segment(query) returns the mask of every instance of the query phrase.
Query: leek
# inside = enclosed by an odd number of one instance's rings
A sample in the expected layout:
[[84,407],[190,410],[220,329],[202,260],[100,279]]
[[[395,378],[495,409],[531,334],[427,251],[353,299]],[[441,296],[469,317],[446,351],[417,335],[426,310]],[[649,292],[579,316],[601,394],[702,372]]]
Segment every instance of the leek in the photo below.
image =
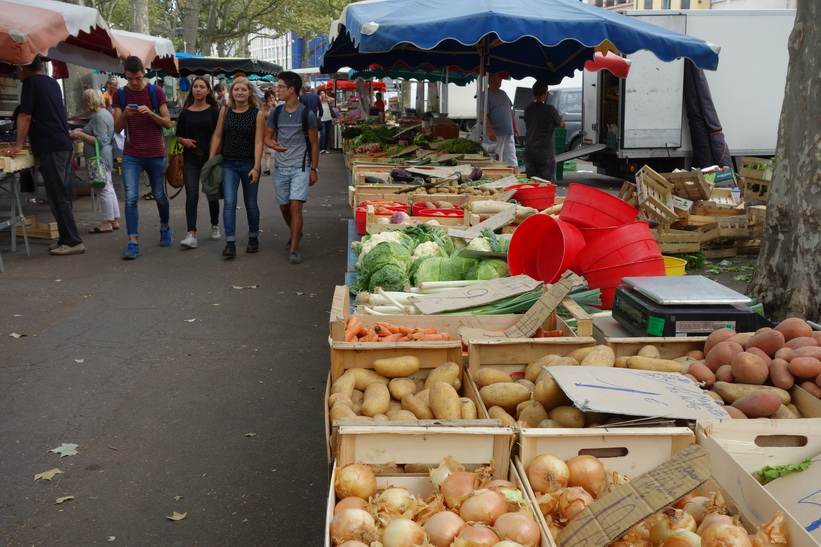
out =
[[495,315],[516,314],[523,313],[529,310],[533,305],[544,294],[541,288],[523,294],[502,299],[485,305],[440,313],[436,315]]

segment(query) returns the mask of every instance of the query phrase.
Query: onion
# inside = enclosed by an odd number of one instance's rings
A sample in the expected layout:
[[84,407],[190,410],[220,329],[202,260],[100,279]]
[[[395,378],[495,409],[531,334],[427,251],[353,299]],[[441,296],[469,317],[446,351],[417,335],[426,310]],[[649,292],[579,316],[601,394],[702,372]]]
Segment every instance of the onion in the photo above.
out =
[[717,523],[710,526],[701,533],[701,543],[703,547],[751,547],[751,542],[746,531],[743,527],[732,524]]
[[493,547],[523,547],[523,545],[517,542],[516,542],[509,540],[503,540],[493,545]]
[[334,516],[341,510],[354,508],[361,509],[366,509],[367,505],[367,501],[361,498],[354,496],[344,498],[337,503],[334,509]]
[[574,487],[578,486],[583,488],[596,499],[605,479],[605,468],[603,463],[597,458],[591,455],[581,455],[573,458],[566,462],[569,472],[568,486]]
[[500,493],[490,490],[481,490],[477,491],[463,502],[460,508],[460,517],[467,522],[481,522],[489,525],[493,525],[496,519],[508,509],[504,498]]
[[701,537],[696,533],[689,531],[678,531],[668,536],[662,543],[660,547],[701,547]]
[[537,503],[542,513],[545,517],[550,517],[555,510],[557,509],[558,505],[559,497],[554,493],[547,494],[543,494],[537,499]]
[[[417,499],[405,487],[391,487],[385,489],[373,498],[373,505],[376,511],[380,513],[383,512],[392,515],[401,515],[407,517],[412,517],[417,506]],[[411,514],[407,515],[408,511]]]
[[685,505],[692,499],[700,496],[694,491],[693,491],[676,501],[672,506],[673,508],[680,509],[684,509]]
[[360,509],[344,509],[334,516],[330,525],[330,534],[332,539],[335,544],[339,544],[349,540],[357,540],[365,542],[367,544],[378,539],[378,535],[374,519],[367,511]]
[[370,547],[369,545],[360,541],[356,540],[349,540],[339,545],[338,547]]
[[732,525],[733,521],[732,517],[723,514],[715,513],[708,513],[703,519],[701,523],[697,528],[697,532],[699,535],[703,535],[703,532],[709,527],[714,524],[719,524],[717,523]]
[[535,491],[542,493],[551,493],[567,486],[569,479],[569,470],[567,465],[563,460],[552,454],[542,454],[533,459],[529,467],[527,473],[530,482]]
[[559,499],[559,509],[563,517],[567,520],[571,520],[577,516],[583,510],[594,502],[593,498],[583,487],[568,487],[561,495]]
[[422,527],[415,522],[409,519],[400,518],[391,521],[385,528],[382,533],[381,542],[384,547],[412,547],[425,544],[425,533]]
[[463,472],[455,472],[447,476],[440,486],[440,492],[444,497],[444,501],[448,508],[454,509],[458,509],[464,500],[468,498],[474,491],[478,477],[477,473]]
[[511,488],[516,488],[512,482],[502,479],[496,479],[487,483],[483,488],[491,489],[495,489],[504,487]]
[[432,493],[430,496],[423,501],[418,501],[418,511],[414,520],[423,526],[427,520],[436,514],[447,510],[442,497],[441,494]]
[[453,512],[449,511],[443,511],[434,515],[427,520],[423,526],[425,532],[431,545],[435,547],[449,547],[461,529],[465,525],[465,521],[459,516]]
[[500,536],[504,539],[514,541],[527,547],[532,547],[539,544],[541,537],[540,531],[536,522],[529,516],[523,513],[505,513],[498,517],[494,523],[494,527]]
[[778,511],[772,520],[767,523],[760,526],[756,534],[751,540],[753,547],[782,547],[788,545],[789,541],[789,533],[786,526],[783,513]]
[[683,506],[683,510],[693,516],[697,524],[701,524],[708,511],[710,500],[707,496],[698,496],[692,498]]
[[679,531],[696,531],[696,524],[694,518],[690,514],[678,509],[665,508],[649,526],[649,539],[656,544],[661,544],[669,536]]
[[356,496],[366,500],[376,493],[376,476],[369,466],[362,464],[349,464],[342,468],[337,470],[335,485],[335,491],[338,497],[343,498],[351,496]]
[[481,525],[466,525],[460,531],[453,543],[453,547],[492,547],[501,540],[491,528]]

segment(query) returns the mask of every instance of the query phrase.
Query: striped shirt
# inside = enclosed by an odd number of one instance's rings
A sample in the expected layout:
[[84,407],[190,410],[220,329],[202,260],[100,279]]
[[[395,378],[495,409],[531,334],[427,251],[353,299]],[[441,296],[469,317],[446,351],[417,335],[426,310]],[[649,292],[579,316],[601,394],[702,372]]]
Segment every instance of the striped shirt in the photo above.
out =
[[[135,114],[126,119],[126,141],[123,152],[124,154],[142,158],[165,156],[165,149],[162,128],[155,123],[149,115],[143,114]],[[115,93],[112,99],[112,107],[124,110],[126,106],[131,104],[144,105],[151,109],[152,105],[149,93],[149,87],[147,83],[141,91],[134,91],[127,87],[123,87],[126,95],[126,105],[120,105],[120,92]],[[167,101],[164,92],[160,86],[156,86],[158,108]]]

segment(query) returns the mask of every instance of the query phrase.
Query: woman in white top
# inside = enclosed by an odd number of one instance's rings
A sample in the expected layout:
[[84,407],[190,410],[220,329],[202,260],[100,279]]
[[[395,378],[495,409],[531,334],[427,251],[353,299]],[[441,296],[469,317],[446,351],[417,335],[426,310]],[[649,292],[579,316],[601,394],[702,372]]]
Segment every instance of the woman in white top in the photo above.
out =
[[320,154],[328,154],[328,147],[334,118],[336,117],[333,108],[334,99],[328,96],[326,90],[321,90],[319,94],[321,102],[320,133]]

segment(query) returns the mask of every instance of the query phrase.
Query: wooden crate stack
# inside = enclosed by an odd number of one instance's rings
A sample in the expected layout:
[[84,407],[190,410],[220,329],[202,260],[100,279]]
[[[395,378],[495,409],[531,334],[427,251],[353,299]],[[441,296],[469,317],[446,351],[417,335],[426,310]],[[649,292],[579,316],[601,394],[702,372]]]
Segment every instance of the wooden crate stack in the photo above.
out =
[[768,201],[770,184],[772,179],[774,164],[773,160],[747,156],[741,158],[741,165],[740,174],[743,179],[744,197],[749,200]]

